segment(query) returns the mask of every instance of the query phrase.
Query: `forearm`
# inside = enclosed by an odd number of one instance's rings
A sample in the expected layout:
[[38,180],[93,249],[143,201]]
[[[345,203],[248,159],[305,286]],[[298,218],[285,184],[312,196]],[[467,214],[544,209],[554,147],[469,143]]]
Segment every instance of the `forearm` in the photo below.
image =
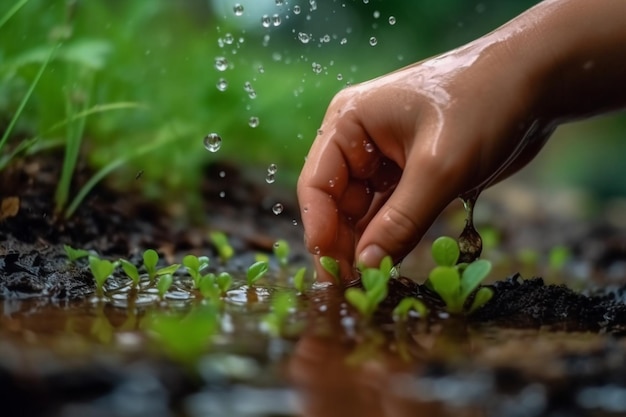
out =
[[582,118],[626,107],[626,0],[550,0],[542,2],[502,28],[511,38],[510,53],[517,56],[521,66],[529,78],[529,84],[536,92],[536,107],[541,117],[555,123]]

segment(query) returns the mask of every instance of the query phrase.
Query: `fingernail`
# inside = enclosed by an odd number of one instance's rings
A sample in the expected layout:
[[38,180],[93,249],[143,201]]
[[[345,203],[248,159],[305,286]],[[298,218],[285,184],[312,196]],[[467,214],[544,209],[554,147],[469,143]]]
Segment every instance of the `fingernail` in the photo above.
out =
[[380,263],[383,258],[387,255],[383,249],[377,245],[374,244],[367,247],[363,250],[359,256],[359,263],[369,267],[377,267]]

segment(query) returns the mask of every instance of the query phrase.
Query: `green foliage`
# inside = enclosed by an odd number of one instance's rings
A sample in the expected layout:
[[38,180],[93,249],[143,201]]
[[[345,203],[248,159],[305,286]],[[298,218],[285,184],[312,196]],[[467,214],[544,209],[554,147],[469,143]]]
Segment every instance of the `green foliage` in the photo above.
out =
[[96,290],[100,297],[103,293],[103,288],[106,281],[110,276],[113,272],[115,268],[115,264],[109,260],[101,259],[96,256],[89,256],[89,267],[92,274],[96,282]]
[[361,281],[363,289],[351,287],[345,290],[345,299],[365,318],[369,320],[379,305],[386,297],[388,293],[388,282],[390,278],[390,272],[393,264],[390,257],[387,257],[382,260],[379,268],[360,267],[361,277]]
[[227,272],[222,272],[216,276],[215,279],[215,284],[219,290],[220,290],[222,295],[224,295],[229,291],[232,286],[233,282],[233,277]]
[[306,267],[302,267],[298,269],[294,275],[293,280],[294,287],[299,293],[303,293],[305,292],[307,288],[306,277],[305,278],[306,272]]
[[126,274],[132,281],[134,287],[138,287],[140,280],[140,276],[138,270],[136,266],[130,262],[124,259],[119,259],[119,262],[123,270]]
[[264,276],[269,270],[269,266],[268,262],[264,261],[258,261],[253,264],[248,268],[246,276],[248,286],[251,286]]
[[221,291],[216,284],[216,277],[212,272],[201,277],[200,279],[198,288],[203,298],[210,300],[214,303],[219,303],[221,296]]
[[337,260],[331,257],[327,256],[321,256],[319,259],[320,264],[324,270],[330,274],[334,278],[337,283],[340,281],[339,270],[339,264]]
[[90,254],[88,251],[80,249],[75,249],[68,245],[63,245],[64,249],[64,250],[70,261],[71,262],[76,262],[78,259],[89,256]]
[[226,263],[234,254],[234,250],[230,244],[226,235],[222,232],[216,231],[212,231],[209,235],[211,241],[215,247],[218,253],[219,258],[222,263]]
[[467,307],[467,301],[476,290],[480,284],[488,275],[491,269],[491,262],[484,260],[477,260],[469,264],[456,264],[460,252],[456,241],[448,237],[440,237],[433,242],[432,249],[432,254],[437,265],[429,274],[428,284],[443,300],[446,304],[446,308],[451,314],[471,313],[485,304],[493,295],[493,291],[488,288],[482,288],[477,291],[471,306]]
[[416,311],[420,317],[424,317],[428,314],[428,310],[424,303],[416,298],[412,297],[406,297],[400,301],[393,311],[393,315],[397,320],[402,321],[407,321],[410,311]]
[[149,249],[143,252],[143,259],[144,267],[148,275],[150,281],[153,282],[157,276],[168,274],[172,274],[177,271],[180,266],[179,264],[174,264],[161,268],[156,268],[159,261],[159,256],[157,252],[153,249]]
[[147,321],[146,328],[158,339],[158,346],[164,350],[173,360],[188,364],[194,363],[210,345],[212,337],[219,331],[219,318],[217,309],[212,305],[203,305],[192,310],[185,316],[178,314],[172,315],[164,313],[153,314]]
[[551,270],[556,271],[560,271],[565,265],[571,257],[571,252],[568,247],[562,246],[554,246],[550,251],[548,255],[548,263]]
[[158,293],[160,298],[164,298],[165,295],[171,286],[173,282],[173,275],[168,273],[165,274],[161,275],[160,274],[159,280],[158,278],[157,285]]
[[278,292],[272,297],[271,306],[271,311],[262,319],[267,326],[270,333],[275,336],[279,336],[289,316],[296,305],[296,300],[294,296],[287,292]]
[[199,288],[200,277],[202,277],[201,272],[204,269],[209,266],[209,258],[205,256],[198,257],[194,255],[186,255],[183,259],[183,264],[192,278],[195,287]]
[[290,251],[290,247],[287,241],[283,239],[281,239],[274,243],[273,247],[273,251],[280,265],[284,267],[287,266],[289,258]]

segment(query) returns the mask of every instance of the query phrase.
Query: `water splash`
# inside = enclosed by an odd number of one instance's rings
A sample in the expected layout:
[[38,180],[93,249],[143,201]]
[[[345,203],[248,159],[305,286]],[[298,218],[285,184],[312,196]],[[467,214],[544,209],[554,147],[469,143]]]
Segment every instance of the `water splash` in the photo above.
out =
[[222,138],[216,133],[211,133],[207,135],[206,135],[203,140],[205,148],[209,151],[214,153],[218,151],[221,147],[222,142]]

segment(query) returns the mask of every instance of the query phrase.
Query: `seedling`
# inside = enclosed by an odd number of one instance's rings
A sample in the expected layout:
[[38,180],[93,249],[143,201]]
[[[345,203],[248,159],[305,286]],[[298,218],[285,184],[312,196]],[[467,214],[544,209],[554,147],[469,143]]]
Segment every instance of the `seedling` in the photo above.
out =
[[247,271],[246,277],[248,286],[251,286],[264,276],[269,270],[269,266],[268,262],[264,261],[258,261],[250,266]]
[[432,254],[437,266],[430,272],[428,284],[445,302],[447,310],[452,314],[458,314],[465,313],[470,314],[488,302],[493,295],[493,290],[485,287],[478,289],[471,304],[467,310],[467,301],[490,272],[491,268],[491,262],[484,260],[477,260],[469,264],[457,264],[460,252],[457,242],[452,238],[443,236],[435,240],[432,246]]
[[407,321],[410,311],[415,311],[421,318],[427,315],[428,311],[427,307],[419,300],[413,297],[406,297],[400,301],[393,311],[393,315],[396,320],[401,321]]
[[157,285],[158,293],[160,298],[163,299],[165,295],[171,286],[173,282],[173,275],[169,273],[165,273],[167,274],[160,275]]
[[215,279],[215,284],[219,290],[220,290],[222,295],[225,295],[232,286],[233,280],[232,276],[227,272],[222,272],[216,276]]
[[192,278],[196,288],[200,288],[199,287],[200,278],[202,277],[201,272],[204,269],[209,266],[209,258],[205,256],[199,257],[192,255],[186,255],[183,259],[183,264],[186,268],[189,274]]
[[293,283],[296,290],[300,293],[304,293],[306,289],[306,282],[305,277],[306,271],[306,267],[301,267],[301,268],[297,270],[293,278]]
[[320,264],[324,270],[330,274],[334,279],[337,284],[340,280],[339,273],[339,264],[337,260],[329,256],[321,256],[319,259]]
[[68,245],[63,245],[65,251],[70,261],[71,262],[75,262],[79,259],[86,257],[87,257],[91,254],[87,251],[82,249],[75,249]]
[[550,251],[548,257],[549,268],[554,271],[561,271],[571,256],[571,252],[567,247],[563,246],[554,246]]
[[123,270],[126,274],[132,281],[134,287],[138,287],[140,280],[140,276],[137,267],[133,264],[127,260],[123,259],[119,259],[119,263],[120,263]]
[[221,291],[216,284],[216,277],[212,272],[201,277],[199,283],[199,287],[200,292],[204,298],[210,300],[215,303],[218,303],[221,297]]
[[277,259],[279,264],[283,267],[287,266],[290,252],[290,247],[287,241],[283,239],[281,239],[274,243],[273,248],[273,252]]
[[271,307],[271,312],[266,315],[263,319],[263,321],[267,327],[270,334],[274,336],[279,336],[283,329],[288,318],[295,306],[295,298],[290,294],[286,292],[279,292],[272,298]]
[[92,274],[96,282],[96,289],[98,296],[102,297],[103,293],[103,288],[106,281],[113,272],[115,267],[114,263],[108,260],[101,259],[95,256],[89,256],[89,266]]
[[159,260],[159,256],[157,252],[153,249],[149,249],[144,252],[143,257],[144,266],[148,275],[150,281],[153,282],[157,276],[168,274],[173,274],[181,266],[178,264],[173,264],[166,267],[161,268],[157,269],[157,264]]
[[217,251],[221,262],[226,263],[234,254],[234,250],[230,244],[227,237],[224,233],[218,231],[214,231],[209,234],[210,239]]
[[345,298],[366,319],[370,319],[382,301],[386,298],[388,291],[388,283],[393,265],[390,257],[386,257],[382,260],[379,268],[371,268],[360,266],[361,278],[363,289],[357,288],[348,288],[345,292]]

